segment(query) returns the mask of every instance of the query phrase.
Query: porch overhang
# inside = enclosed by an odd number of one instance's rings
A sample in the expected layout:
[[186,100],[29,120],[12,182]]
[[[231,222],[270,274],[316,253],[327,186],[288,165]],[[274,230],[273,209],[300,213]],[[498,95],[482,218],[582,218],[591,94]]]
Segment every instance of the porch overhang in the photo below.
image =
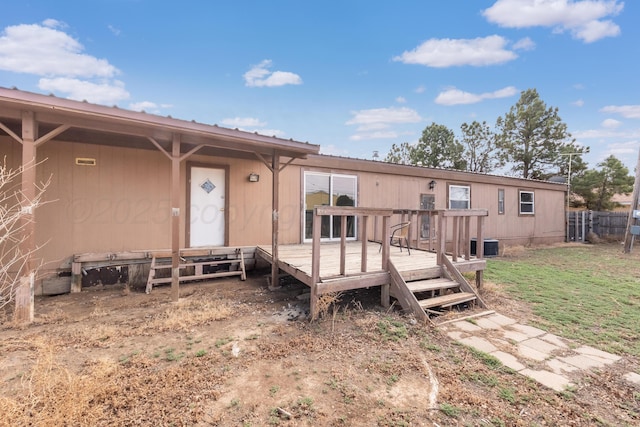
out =
[[157,141],[167,152],[171,152],[173,138],[179,134],[181,142],[181,153],[186,154],[201,145],[199,153],[204,155],[255,158],[255,153],[270,157],[276,151],[281,157],[304,158],[310,154],[318,154],[320,146],[313,144],[211,125],[139,112],[76,101],[0,87],[0,122],[19,136],[21,129],[23,111],[34,112],[41,134],[45,134],[62,125],[70,126],[57,138],[67,141],[123,147],[150,149],[156,149],[149,139]]

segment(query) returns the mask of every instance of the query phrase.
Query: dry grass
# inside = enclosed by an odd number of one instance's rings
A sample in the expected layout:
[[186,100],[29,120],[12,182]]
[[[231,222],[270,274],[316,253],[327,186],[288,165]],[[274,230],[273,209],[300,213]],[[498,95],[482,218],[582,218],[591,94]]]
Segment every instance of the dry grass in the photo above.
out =
[[195,295],[186,299],[182,299],[176,303],[174,303],[164,311],[152,318],[149,322],[145,324],[145,328],[149,329],[164,331],[186,331],[194,326],[207,324],[216,321],[226,319],[232,314],[233,310],[227,303],[221,300],[197,298]]
[[39,356],[28,375],[24,376],[22,380],[22,389],[13,397],[0,397],[0,413],[5,414],[0,421],[0,425],[13,426],[33,425],[44,426],[87,425],[95,424],[103,415],[103,408],[94,402],[95,396],[109,392],[109,385],[110,379],[119,367],[113,361],[103,361],[95,364],[90,371],[83,375],[76,375],[67,369],[55,360],[56,350],[54,346],[39,343],[37,352]]

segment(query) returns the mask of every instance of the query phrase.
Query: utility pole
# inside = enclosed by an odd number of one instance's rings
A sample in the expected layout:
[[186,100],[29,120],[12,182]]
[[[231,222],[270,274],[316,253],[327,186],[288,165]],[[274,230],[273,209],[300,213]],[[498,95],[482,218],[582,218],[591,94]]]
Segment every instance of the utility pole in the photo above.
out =
[[639,205],[640,189],[640,151],[639,149],[638,162],[636,168],[636,172],[633,192],[632,199],[631,208],[628,219],[627,226],[625,232],[625,238],[624,253],[630,253],[631,251],[633,239],[634,235],[631,234],[631,226],[635,224],[637,220],[634,217],[634,211],[640,209]]

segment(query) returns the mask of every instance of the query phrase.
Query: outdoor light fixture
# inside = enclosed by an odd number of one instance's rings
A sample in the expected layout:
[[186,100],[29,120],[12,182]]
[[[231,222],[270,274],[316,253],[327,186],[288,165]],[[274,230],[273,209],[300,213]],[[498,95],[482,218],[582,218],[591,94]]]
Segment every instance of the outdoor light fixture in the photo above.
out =
[[258,182],[260,177],[258,174],[254,173],[250,173],[248,177],[248,181],[251,182]]
[[429,183],[429,188],[430,190],[434,190],[436,185],[436,181],[435,180],[431,180]]

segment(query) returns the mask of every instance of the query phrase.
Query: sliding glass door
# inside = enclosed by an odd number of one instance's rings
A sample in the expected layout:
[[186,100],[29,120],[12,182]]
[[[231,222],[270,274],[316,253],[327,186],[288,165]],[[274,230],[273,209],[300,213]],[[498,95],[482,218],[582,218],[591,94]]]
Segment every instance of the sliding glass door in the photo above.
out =
[[[312,238],[313,210],[314,206],[357,206],[357,176],[314,172],[304,172],[304,240],[308,241]],[[340,238],[341,230],[340,217],[322,217],[321,236],[323,240],[335,240]],[[356,239],[356,218],[349,216],[347,220],[347,227],[346,234],[349,239]]]

